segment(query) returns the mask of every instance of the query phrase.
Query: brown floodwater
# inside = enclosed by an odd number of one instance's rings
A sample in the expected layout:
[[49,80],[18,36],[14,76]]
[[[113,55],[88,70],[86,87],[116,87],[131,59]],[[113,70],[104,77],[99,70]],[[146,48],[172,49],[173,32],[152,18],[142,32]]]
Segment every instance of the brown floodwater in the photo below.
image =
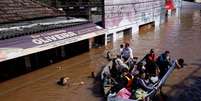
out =
[[[88,52],[61,62],[57,63],[27,74],[2,83],[0,85],[0,101],[101,101],[103,98],[100,92],[99,85],[91,76],[91,72],[95,72],[96,75],[107,62],[107,61],[104,57],[106,49],[111,49],[114,51],[118,51],[119,45],[125,42],[130,42],[132,48],[133,48],[135,56],[142,57],[153,47],[158,55],[165,50],[170,50],[172,58],[177,58],[181,57],[184,58],[187,65],[185,68],[179,70],[175,70],[171,76],[168,79],[166,83],[163,87],[163,92],[167,97],[167,101],[201,101],[201,10],[201,6],[197,5],[191,5],[191,3],[185,3],[181,10],[180,14],[174,14],[170,17],[168,17],[165,23],[161,24],[160,28],[152,29],[149,31],[141,31],[137,34],[135,34],[131,37],[127,35],[124,39],[120,39],[112,45],[110,43],[108,46],[96,49],[92,49]],[[65,76],[70,78],[68,86],[61,87],[56,84],[60,77]],[[83,85],[79,84],[84,81]]]

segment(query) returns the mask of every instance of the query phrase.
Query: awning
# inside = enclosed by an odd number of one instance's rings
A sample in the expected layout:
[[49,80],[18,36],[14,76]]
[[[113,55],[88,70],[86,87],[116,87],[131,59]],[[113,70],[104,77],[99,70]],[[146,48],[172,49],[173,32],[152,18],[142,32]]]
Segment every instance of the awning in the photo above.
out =
[[47,32],[30,35],[19,37],[9,39],[5,40],[0,40],[0,62],[19,57],[24,56],[35,53],[53,48],[76,42],[94,37],[104,34],[105,34],[105,30],[103,28],[92,23],[88,23],[88,24],[79,25],[79,26],[70,27],[53,31],[47,31]]

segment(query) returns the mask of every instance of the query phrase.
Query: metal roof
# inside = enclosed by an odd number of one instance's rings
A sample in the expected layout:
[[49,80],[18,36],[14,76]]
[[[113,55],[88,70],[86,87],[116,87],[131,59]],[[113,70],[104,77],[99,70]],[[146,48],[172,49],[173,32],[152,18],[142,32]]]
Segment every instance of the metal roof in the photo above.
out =
[[28,21],[17,23],[6,24],[0,25],[0,40],[10,39],[11,38],[23,36],[28,35],[39,33],[47,31],[61,29],[63,28],[75,26],[83,24],[89,23],[88,20],[79,18],[71,18],[67,19],[66,17],[56,17],[54,18],[44,19]]
[[51,7],[50,7],[35,0],[0,0],[0,23],[6,23],[19,21],[32,19],[48,17],[54,17],[64,15],[64,13],[63,12]]

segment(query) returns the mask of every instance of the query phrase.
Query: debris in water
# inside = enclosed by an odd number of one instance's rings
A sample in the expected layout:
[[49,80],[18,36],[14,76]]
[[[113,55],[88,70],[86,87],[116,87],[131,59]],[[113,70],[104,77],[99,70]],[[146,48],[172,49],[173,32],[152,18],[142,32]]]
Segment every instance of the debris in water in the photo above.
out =
[[63,69],[61,66],[59,66],[57,67],[55,68],[61,70]]

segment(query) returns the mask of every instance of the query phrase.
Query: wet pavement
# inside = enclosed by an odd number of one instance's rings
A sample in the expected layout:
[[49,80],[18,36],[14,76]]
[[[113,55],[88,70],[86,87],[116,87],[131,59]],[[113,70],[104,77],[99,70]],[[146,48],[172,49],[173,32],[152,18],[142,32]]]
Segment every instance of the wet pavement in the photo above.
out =
[[[118,50],[120,44],[124,42],[129,42],[134,50],[134,55],[139,57],[143,57],[149,50],[150,48],[154,48],[157,54],[159,54],[165,50],[170,50],[172,58],[177,58],[181,57],[184,58],[187,65],[185,68],[179,70],[175,70],[169,78],[163,88],[163,92],[167,97],[167,101],[201,101],[201,11],[201,6],[197,5],[191,5],[191,3],[184,3],[180,15],[175,14],[172,16],[167,18],[167,21],[158,28],[148,31],[146,30],[134,35],[130,38],[129,36],[114,43],[113,46],[109,44],[107,47],[97,48],[99,49],[93,49],[89,52],[55,64],[49,66],[27,74],[8,81],[4,82],[0,84],[0,101],[101,101],[103,98],[101,94],[99,93],[100,91],[98,84],[91,76],[91,72],[95,72],[96,75],[101,69],[108,61],[104,58],[105,50],[108,49],[113,49],[114,51]],[[62,87],[56,84],[60,77],[67,76],[70,78],[70,85]],[[84,85],[80,84],[80,82],[84,82]]]

